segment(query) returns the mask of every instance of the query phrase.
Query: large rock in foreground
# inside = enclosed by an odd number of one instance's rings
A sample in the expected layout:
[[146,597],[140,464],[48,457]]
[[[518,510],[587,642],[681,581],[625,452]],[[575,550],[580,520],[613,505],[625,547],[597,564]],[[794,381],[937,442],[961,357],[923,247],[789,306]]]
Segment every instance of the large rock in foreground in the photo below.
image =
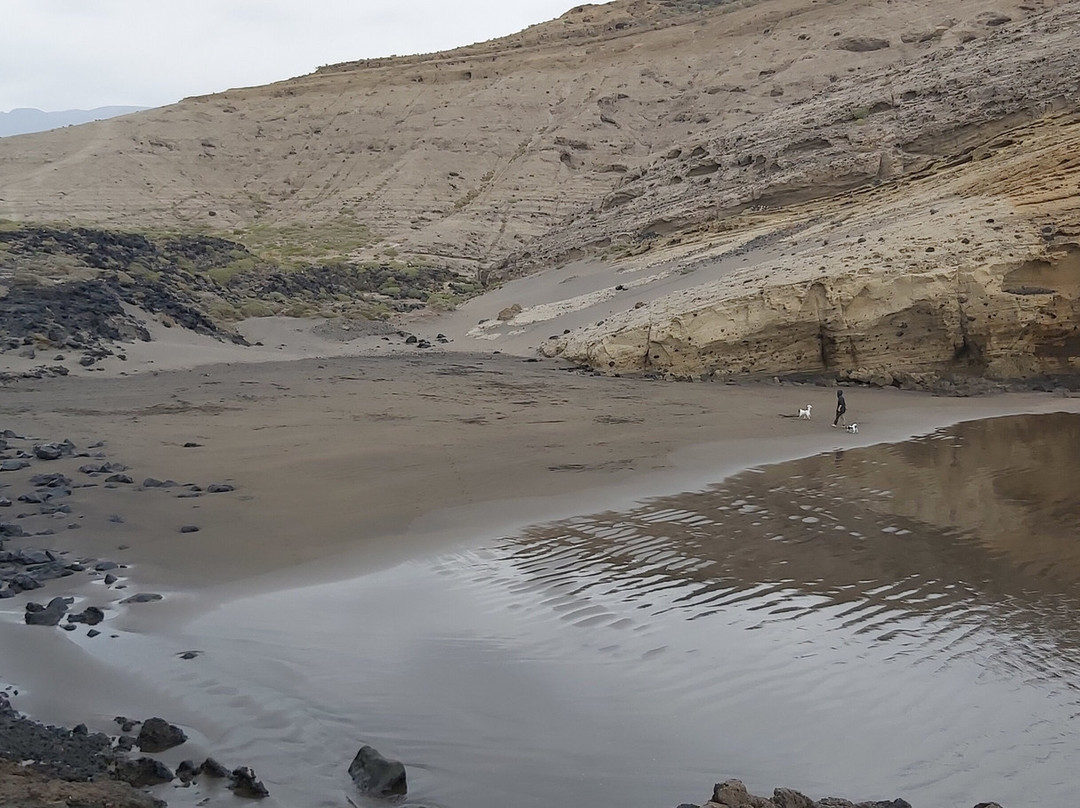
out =
[[353,781],[362,793],[380,797],[404,796],[407,792],[406,772],[404,765],[400,762],[386,759],[373,747],[365,745],[359,751],[349,767],[349,773]]

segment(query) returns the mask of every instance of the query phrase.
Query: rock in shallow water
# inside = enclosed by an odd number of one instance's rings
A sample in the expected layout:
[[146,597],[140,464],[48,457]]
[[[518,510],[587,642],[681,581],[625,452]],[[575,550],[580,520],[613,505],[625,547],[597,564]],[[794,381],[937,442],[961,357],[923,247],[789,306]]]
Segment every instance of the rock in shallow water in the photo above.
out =
[[129,760],[119,761],[116,766],[116,778],[138,788],[151,786],[169,782],[174,779],[172,771],[160,761],[147,757],[141,757],[135,760]]
[[228,787],[237,796],[260,799],[269,796],[269,791],[262,782],[258,780],[253,770],[247,767],[240,767],[233,770]]
[[68,606],[74,599],[55,596],[44,608],[35,603],[27,603],[24,621],[28,625],[57,626],[68,610]]
[[386,759],[372,747],[365,745],[358,752],[348,769],[350,775],[354,783],[363,793],[381,797],[404,796],[407,792],[406,771],[402,762]]
[[162,752],[186,742],[187,737],[183,730],[158,717],[146,719],[142,726],[136,742],[142,751],[152,753]]

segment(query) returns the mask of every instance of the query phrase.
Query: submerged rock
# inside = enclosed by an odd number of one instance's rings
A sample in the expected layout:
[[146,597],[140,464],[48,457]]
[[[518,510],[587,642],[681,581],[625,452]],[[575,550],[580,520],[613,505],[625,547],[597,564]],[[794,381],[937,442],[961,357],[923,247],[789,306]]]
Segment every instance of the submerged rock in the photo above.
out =
[[137,593],[126,598],[120,601],[121,604],[128,604],[145,603],[163,600],[163,595],[155,593]]

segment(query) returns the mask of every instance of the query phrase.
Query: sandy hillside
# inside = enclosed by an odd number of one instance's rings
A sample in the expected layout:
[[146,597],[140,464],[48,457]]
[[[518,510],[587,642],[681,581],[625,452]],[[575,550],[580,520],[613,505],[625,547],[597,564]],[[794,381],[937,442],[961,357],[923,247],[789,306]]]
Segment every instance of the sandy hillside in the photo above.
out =
[[[477,270],[523,251],[547,234],[566,247],[657,230],[656,222],[700,218],[702,209],[743,206],[757,197],[799,199],[865,183],[883,171],[900,174],[987,138],[1014,119],[1075,100],[1075,50],[1067,43],[1075,2],[962,0],[889,4],[852,0],[822,6],[809,0],[765,0],[749,3],[667,3],[622,0],[602,6],[579,6],[562,17],[511,37],[439,54],[336,65],[290,81],[186,100],[176,105],[81,127],[0,141],[0,216],[25,220],[196,227],[225,231],[313,224],[312,239],[339,237],[344,228],[362,255],[402,254]],[[1031,49],[1034,32],[1047,43]]]
[[[484,288],[496,292],[467,306],[476,321],[456,328],[458,344],[542,351],[612,373],[656,373],[675,377],[813,375],[880,384],[951,390],[982,379],[1005,384],[1073,385],[1077,375],[1080,223],[1075,29],[1080,25],[1080,1],[816,2],[809,0],[702,3],[619,2],[584,7],[510,37],[437,54],[346,63],[268,86],[236,90],[82,127],[0,140],[0,216],[13,220],[177,231],[232,238],[236,262],[183,278],[183,305],[228,329],[243,316],[279,314],[368,317],[440,304],[446,309]],[[374,305],[355,310],[356,286],[319,287],[300,302],[290,285],[245,284],[245,266],[268,260],[297,264],[336,261],[348,272],[462,273],[410,291],[413,280],[396,274],[380,282]],[[122,297],[132,279],[160,276],[134,258],[97,273]],[[95,272],[94,233],[88,261],[69,271],[58,257],[50,282]],[[506,281],[547,271],[535,298]],[[0,286],[26,277],[0,249]],[[165,311],[129,294],[125,302]]]

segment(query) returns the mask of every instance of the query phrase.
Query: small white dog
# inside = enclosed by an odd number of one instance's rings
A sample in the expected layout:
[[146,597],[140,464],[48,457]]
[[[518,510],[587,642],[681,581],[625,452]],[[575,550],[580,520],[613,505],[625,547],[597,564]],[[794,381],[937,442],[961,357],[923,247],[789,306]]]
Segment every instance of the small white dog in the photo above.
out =
[[798,418],[803,419],[810,420],[811,416],[812,404],[808,404],[805,408],[800,408]]
[[852,423],[845,426],[846,430],[854,434],[858,433],[858,423]]

